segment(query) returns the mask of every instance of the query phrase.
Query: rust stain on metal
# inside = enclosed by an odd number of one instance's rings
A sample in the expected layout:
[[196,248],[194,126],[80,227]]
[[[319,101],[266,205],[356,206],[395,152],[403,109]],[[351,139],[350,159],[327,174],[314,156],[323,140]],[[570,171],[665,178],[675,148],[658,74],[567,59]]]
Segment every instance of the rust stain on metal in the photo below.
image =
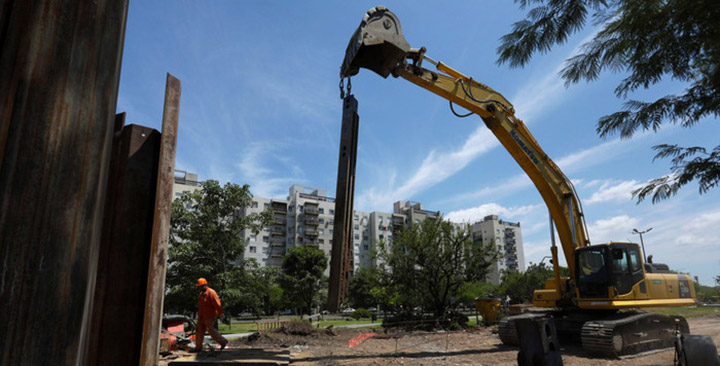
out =
[[39,0],[35,1],[3,0],[0,6],[0,159],[0,310],[0,364],[84,364],[93,298],[95,276],[116,103],[128,1]]
[[159,343],[164,293],[172,198],[172,193],[178,127],[181,84],[179,80],[168,73],[167,76],[161,141],[158,168],[155,203],[155,210],[152,233],[152,242],[146,294],[145,311],[141,356],[139,366],[155,366],[158,361]]
[[[96,283],[95,299],[87,365],[134,365],[139,363],[144,317],[147,277],[151,244],[157,180],[157,168],[161,137],[160,132],[148,127],[130,125],[115,133],[105,209]],[[121,117],[116,119],[115,130],[122,126]],[[117,347],[117,339],[124,339],[125,347]]]

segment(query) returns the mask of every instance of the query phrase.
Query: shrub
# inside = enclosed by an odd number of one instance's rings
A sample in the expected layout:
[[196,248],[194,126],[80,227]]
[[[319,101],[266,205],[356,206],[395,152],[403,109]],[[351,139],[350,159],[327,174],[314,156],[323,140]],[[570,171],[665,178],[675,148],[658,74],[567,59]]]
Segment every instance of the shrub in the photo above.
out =
[[369,310],[363,308],[359,308],[352,313],[351,316],[353,319],[358,320],[362,318],[371,318],[372,314]]
[[313,333],[313,328],[311,323],[305,320],[292,320],[285,323],[281,329],[281,331],[287,334],[298,335],[309,335]]
[[382,328],[398,328],[409,331],[414,330],[423,330],[430,331],[438,329],[450,329],[450,330],[467,327],[468,317],[461,313],[454,311],[450,311],[442,318],[436,318],[432,316],[426,316],[409,313],[403,313],[383,319]]

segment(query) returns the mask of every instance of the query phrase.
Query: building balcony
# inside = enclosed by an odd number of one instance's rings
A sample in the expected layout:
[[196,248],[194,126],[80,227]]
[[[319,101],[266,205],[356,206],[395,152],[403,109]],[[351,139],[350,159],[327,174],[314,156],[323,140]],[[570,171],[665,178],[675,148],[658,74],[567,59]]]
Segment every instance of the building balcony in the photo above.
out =
[[285,236],[285,232],[284,228],[278,228],[274,227],[269,230],[269,231],[272,236]]
[[319,224],[319,219],[316,217],[307,217],[304,219],[304,223],[307,225],[318,226]]
[[316,236],[318,235],[318,231],[313,229],[306,228],[304,234],[307,236]]
[[307,240],[304,242],[304,246],[319,248],[320,244],[318,240]]
[[286,224],[286,220],[283,218],[273,218],[273,219],[272,223],[276,225],[284,225]]
[[319,213],[319,209],[316,207],[309,206],[305,206],[304,213],[307,215],[318,215]]
[[285,247],[286,243],[284,239],[275,239],[277,240],[273,240],[270,242],[270,246],[274,248],[283,247]]
[[285,214],[288,212],[288,208],[286,203],[272,202],[271,205],[271,209],[276,213],[281,214]]

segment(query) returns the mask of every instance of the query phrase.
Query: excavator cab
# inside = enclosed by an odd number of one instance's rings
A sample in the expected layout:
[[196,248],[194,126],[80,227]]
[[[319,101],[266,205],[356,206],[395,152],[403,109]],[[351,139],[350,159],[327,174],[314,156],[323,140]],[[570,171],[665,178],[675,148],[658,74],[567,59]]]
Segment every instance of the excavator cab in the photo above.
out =
[[576,277],[578,281],[577,285],[580,299],[606,299],[630,293],[635,285],[644,280],[644,273],[642,267],[642,262],[638,245],[633,243],[610,243],[610,244],[590,246],[577,249],[575,254],[576,258]]
[[386,78],[398,64],[404,61],[406,55],[410,49],[410,44],[406,41],[397,16],[383,6],[378,6],[369,10],[365,15],[360,25],[351,38],[347,48],[345,58],[342,65],[340,74],[341,78],[353,76],[359,72],[359,68],[367,68]]

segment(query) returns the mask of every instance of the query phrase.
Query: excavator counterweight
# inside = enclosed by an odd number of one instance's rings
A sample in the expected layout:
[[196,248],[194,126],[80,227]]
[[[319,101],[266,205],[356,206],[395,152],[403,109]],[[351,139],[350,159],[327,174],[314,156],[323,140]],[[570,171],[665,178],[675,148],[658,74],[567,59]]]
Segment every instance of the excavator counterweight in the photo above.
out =
[[378,6],[369,10],[365,15],[360,25],[353,35],[348,45],[340,74],[341,78],[352,76],[358,73],[360,68],[366,68],[373,71],[386,78],[399,63],[403,61],[410,47],[404,36],[398,19],[396,15],[382,6]]

